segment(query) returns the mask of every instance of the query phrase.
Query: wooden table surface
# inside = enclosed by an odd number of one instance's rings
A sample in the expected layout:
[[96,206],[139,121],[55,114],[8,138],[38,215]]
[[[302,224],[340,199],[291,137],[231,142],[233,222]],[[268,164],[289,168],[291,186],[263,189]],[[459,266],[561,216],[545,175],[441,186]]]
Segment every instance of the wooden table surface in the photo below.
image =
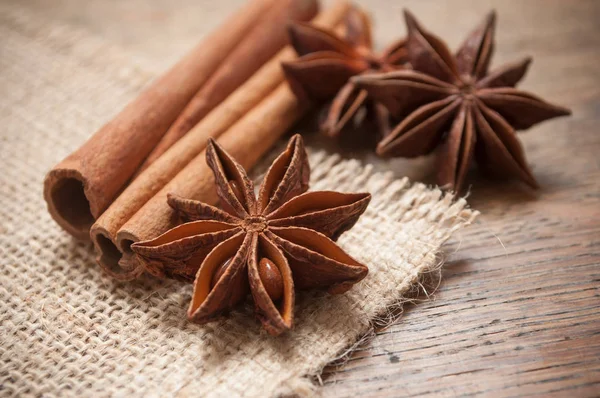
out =
[[[405,33],[400,9],[409,8],[428,28],[443,36],[454,49],[466,34],[493,7],[498,13],[495,65],[530,54],[535,60],[521,87],[573,110],[573,116],[547,122],[520,134],[527,153],[527,158],[542,188],[535,193],[517,183],[489,182],[473,173],[469,179],[473,184],[468,201],[482,213],[477,223],[462,232],[445,250],[447,258],[439,288],[429,299],[422,294],[417,304],[406,305],[403,316],[388,328],[381,330],[343,364],[326,368],[323,378],[325,396],[430,396],[485,395],[494,397],[535,395],[548,396],[600,396],[600,1],[534,0],[491,1],[461,0],[358,0],[374,14],[377,43],[383,44]],[[55,7],[44,11],[48,18],[58,18],[107,37],[159,72],[173,62],[212,26],[199,26],[189,15],[199,11],[196,1],[180,0],[174,8],[165,0],[141,1],[57,0]],[[393,170],[399,176],[431,182],[432,162],[428,159],[377,162],[377,167]],[[44,0],[26,0],[30,7],[43,6]],[[227,0],[228,6],[237,6],[243,0]],[[156,37],[157,22],[166,33]],[[163,52],[167,41],[171,52]]]
[[[536,395],[545,396],[600,396],[600,1],[534,1],[488,2],[453,1],[448,5],[427,1],[408,5],[428,27],[451,38],[450,43],[456,47],[462,34],[492,5],[498,10],[497,51],[492,66],[530,53],[534,58],[533,66],[521,87],[572,109],[574,116],[544,123],[520,134],[525,146],[528,160],[542,188],[536,193],[516,183],[487,182],[473,173],[469,203],[482,213],[477,223],[464,231],[446,250],[449,256],[443,269],[441,285],[430,300],[406,306],[404,316],[392,326],[377,333],[376,337],[339,366],[329,366],[323,378],[326,396],[431,396],[484,395],[496,397]],[[427,180],[432,165],[410,162],[396,165],[396,172]],[[451,22],[460,18],[461,33]],[[462,6],[473,6],[463,17]],[[426,11],[440,5],[439,14]]]

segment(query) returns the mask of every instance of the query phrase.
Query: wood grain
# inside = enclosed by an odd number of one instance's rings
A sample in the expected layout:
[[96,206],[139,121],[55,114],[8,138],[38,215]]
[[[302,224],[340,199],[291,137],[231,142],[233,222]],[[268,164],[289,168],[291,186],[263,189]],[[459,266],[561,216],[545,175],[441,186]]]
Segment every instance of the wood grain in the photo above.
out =
[[[325,396],[437,396],[478,395],[500,397],[533,395],[590,397],[600,395],[600,70],[600,2],[540,1],[487,2],[453,1],[449,9],[435,1],[405,4],[429,27],[445,37],[456,47],[464,33],[493,5],[498,11],[497,55],[492,65],[529,54],[534,56],[534,64],[522,87],[550,100],[573,108],[573,117],[543,124],[521,134],[531,166],[542,187],[537,193],[518,184],[484,181],[475,172],[469,177],[473,184],[469,198],[471,206],[483,212],[477,224],[467,229],[445,251],[451,254],[443,270],[442,284],[432,300],[408,306],[403,317],[391,327],[378,332],[377,336],[342,365],[329,367],[323,376]],[[431,180],[431,164],[422,161],[394,163],[396,173]],[[439,13],[426,12],[439,6]]]

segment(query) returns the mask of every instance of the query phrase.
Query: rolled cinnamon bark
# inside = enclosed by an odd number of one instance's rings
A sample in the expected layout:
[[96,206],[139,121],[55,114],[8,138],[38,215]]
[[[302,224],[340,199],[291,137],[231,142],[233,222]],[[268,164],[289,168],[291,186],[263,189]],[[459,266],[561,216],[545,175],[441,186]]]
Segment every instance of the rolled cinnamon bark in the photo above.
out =
[[317,0],[279,0],[264,17],[259,25],[248,34],[223,62],[222,64],[189,102],[141,166],[140,171],[145,169],[191,129],[195,125],[245,81],[287,43],[287,22],[293,20],[306,21],[315,16],[318,10]]
[[[140,275],[144,270],[135,260],[130,249],[131,243],[156,236],[175,225],[178,221],[165,200],[167,193],[175,193],[182,196],[199,199],[209,203],[216,203],[216,197],[213,176],[205,161],[205,152],[201,151],[184,168],[133,215],[119,230],[115,237],[107,227],[114,227],[119,221],[113,220],[94,227],[92,235],[98,257],[97,261],[110,275],[122,280],[132,279]],[[285,82],[280,86],[217,139],[244,167],[250,168],[306,110],[307,105],[299,103]],[[342,21],[350,6],[346,1],[338,1],[334,6],[322,13],[319,18],[321,26],[332,27]],[[198,129],[186,136],[162,157],[166,159],[175,159],[176,148],[184,148],[183,141],[192,142],[192,135],[203,135],[199,141],[205,147],[207,137]],[[230,97],[240,95],[240,99],[246,96],[238,93],[246,91],[253,78]],[[217,112],[228,103],[229,99],[213,112]],[[281,72],[277,63],[277,75],[281,77]],[[140,177],[153,170],[149,168]],[[165,159],[162,167],[169,163]]]
[[[285,79],[280,62],[293,59],[297,56],[291,47],[286,47],[268,62],[245,83],[210,113],[185,136],[133,180],[93,225],[90,234],[98,250],[120,256],[119,251],[114,245],[117,232],[130,218],[186,165],[205,148],[209,137],[216,138],[240,119],[275,89]],[[326,28],[331,28],[338,24],[349,8],[349,3],[339,1],[337,4],[321,13],[313,20],[313,24]],[[112,261],[107,259],[102,261],[107,263]]]
[[[188,198],[199,199],[207,203],[215,204],[217,199],[212,172],[206,164],[205,151],[203,151],[195,158],[132,217],[117,233],[117,246],[123,255],[118,259],[112,257],[115,253],[108,252],[101,241],[98,247],[101,251],[98,261],[109,274],[121,280],[133,279],[143,273],[145,269],[135,258],[130,248],[134,242],[155,237],[178,224],[178,220],[176,215],[167,203],[167,193],[173,193]],[[217,140],[245,168],[251,167],[279,138],[295,122],[299,119],[308,107],[299,102],[285,82],[282,85]]]
[[94,221],[104,211],[127,182],[190,100],[232,50],[258,23],[270,6],[280,0],[252,0],[229,18],[216,30],[202,41],[186,56],[152,84],[95,134],[81,147],[62,161],[47,174],[44,184],[44,196],[50,213],[57,223],[73,236],[82,239],[89,238],[89,230]]

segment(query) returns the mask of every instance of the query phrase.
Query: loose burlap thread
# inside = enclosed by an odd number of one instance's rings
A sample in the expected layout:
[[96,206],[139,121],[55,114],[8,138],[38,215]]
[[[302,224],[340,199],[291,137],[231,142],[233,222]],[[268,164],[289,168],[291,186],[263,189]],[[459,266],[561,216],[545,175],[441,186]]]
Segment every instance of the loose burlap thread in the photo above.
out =
[[134,97],[153,75],[143,71],[114,46],[81,30],[62,25],[47,25],[8,2],[0,6],[0,80],[2,95],[0,99],[0,270],[0,395],[37,396],[250,396],[311,395],[317,391],[313,377],[372,330],[373,322],[405,299],[405,293],[417,284],[421,276],[439,265],[438,253],[442,244],[455,232],[472,221],[477,213],[468,209],[465,201],[404,179],[394,180],[391,174],[377,173],[357,160],[347,160],[310,146],[311,190],[370,191],[374,200],[354,228],[339,239],[340,246],[371,269],[367,278],[344,295],[332,296],[317,291],[301,292],[297,300],[295,330],[277,338],[265,334],[253,317],[251,303],[246,303],[228,317],[204,326],[188,322],[185,315],[191,292],[191,285],[145,277],[131,283],[119,283],[104,275],[94,261],[92,244],[74,241],[51,220],[42,198],[43,175]]

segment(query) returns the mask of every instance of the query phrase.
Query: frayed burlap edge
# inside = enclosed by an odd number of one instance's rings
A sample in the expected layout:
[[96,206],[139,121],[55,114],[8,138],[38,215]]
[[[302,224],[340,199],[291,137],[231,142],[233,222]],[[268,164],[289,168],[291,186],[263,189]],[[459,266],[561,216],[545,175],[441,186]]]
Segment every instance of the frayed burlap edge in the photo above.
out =
[[[348,190],[343,181],[353,181],[352,186],[356,189],[361,186],[369,187],[374,199],[370,206],[372,211],[374,206],[394,219],[394,214],[402,214],[395,222],[401,223],[416,217],[426,217],[431,216],[431,220],[437,220],[437,230],[439,245],[427,254],[427,259],[413,268],[410,276],[398,289],[395,297],[390,297],[385,309],[371,318],[352,344],[335,353],[330,359],[317,364],[306,374],[295,374],[282,382],[276,391],[276,396],[313,396],[320,393],[319,387],[323,385],[322,372],[328,366],[341,367],[352,355],[355,350],[368,344],[375,336],[377,330],[386,328],[398,321],[402,317],[404,305],[408,303],[415,303],[428,299],[437,289],[441,281],[441,271],[446,257],[440,246],[455,233],[473,222],[480,213],[469,208],[466,199],[421,183],[411,183],[408,178],[396,179],[392,172],[374,172],[374,167],[353,159],[344,159],[339,155],[310,147],[312,139],[307,139],[312,172],[311,190],[327,189],[328,187],[320,182],[329,180],[328,175],[335,175],[341,183],[337,186],[342,190]],[[274,149],[264,162],[257,166],[255,173],[262,176],[255,179],[259,182],[271,159],[284,146],[281,142],[278,148]],[[405,212],[412,207],[428,209],[418,214]],[[416,298],[421,294],[426,298]]]

